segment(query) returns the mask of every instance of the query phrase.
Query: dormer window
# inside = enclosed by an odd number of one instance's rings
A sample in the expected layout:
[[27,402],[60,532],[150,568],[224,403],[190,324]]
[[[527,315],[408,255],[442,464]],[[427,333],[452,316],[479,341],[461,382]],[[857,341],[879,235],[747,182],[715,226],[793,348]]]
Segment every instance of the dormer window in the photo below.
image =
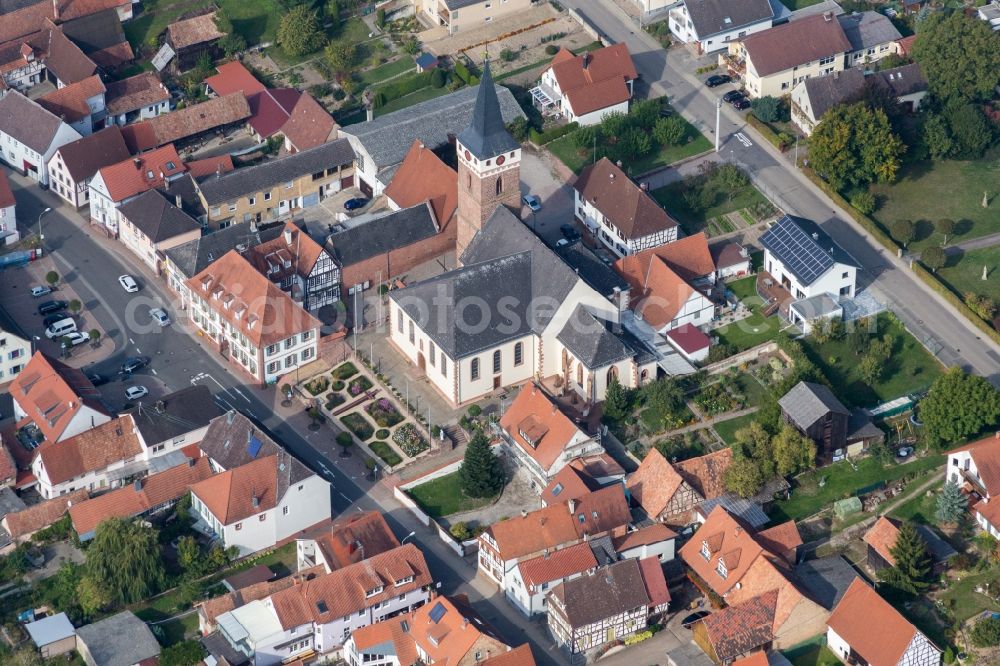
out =
[[707,541],[703,541],[701,546],[700,553],[704,560],[708,561],[710,559],[711,555],[710,549],[707,543]]
[[716,569],[717,573],[725,580],[728,576],[728,570],[722,557],[719,558]]
[[394,585],[397,587],[410,583],[414,581],[414,576],[410,575],[402,579],[395,581]]
[[380,586],[374,588],[366,592],[366,598],[370,598],[382,593],[384,588],[380,584]]

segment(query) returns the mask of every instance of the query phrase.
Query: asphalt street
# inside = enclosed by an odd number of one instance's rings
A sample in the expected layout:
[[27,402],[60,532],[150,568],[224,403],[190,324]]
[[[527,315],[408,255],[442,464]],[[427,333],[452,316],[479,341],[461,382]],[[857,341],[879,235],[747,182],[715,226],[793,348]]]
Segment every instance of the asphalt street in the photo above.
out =
[[[744,122],[742,116],[728,105],[723,105],[720,117],[720,157],[735,162],[747,170],[758,187],[786,212],[811,219],[818,223],[864,267],[864,274],[859,277],[860,286],[870,288],[881,301],[888,303],[909,328],[948,366],[958,365],[987,377],[996,385],[1000,385],[1000,347],[980,334],[976,328],[908,270],[902,262],[883,247],[824,195],[795,168],[791,156],[783,156]],[[713,60],[705,59],[697,63],[689,50],[679,45],[665,51],[614,3],[603,0],[565,0],[564,4],[579,11],[611,41],[628,45],[643,85],[654,95],[667,95],[672,105],[711,140],[715,140],[716,102],[731,86],[709,89],[692,75],[695,67]]]

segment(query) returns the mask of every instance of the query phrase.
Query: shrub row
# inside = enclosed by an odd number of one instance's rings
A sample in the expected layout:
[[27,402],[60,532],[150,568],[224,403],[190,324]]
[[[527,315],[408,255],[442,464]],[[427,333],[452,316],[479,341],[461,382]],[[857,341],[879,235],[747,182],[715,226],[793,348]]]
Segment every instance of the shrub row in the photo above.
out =
[[578,122],[572,122],[565,125],[557,127],[541,132],[534,129],[530,130],[529,135],[530,140],[537,145],[543,145],[562,137],[575,131],[579,128]]
[[382,93],[387,101],[399,98],[425,88],[431,84],[432,70],[425,72],[415,73],[398,78],[378,86],[375,90],[375,94]]
[[767,140],[774,146],[780,150],[784,151],[795,141],[789,137],[777,133],[768,125],[759,119],[751,112],[746,117],[747,123],[758,131]]
[[471,72],[464,62],[457,58],[454,63],[453,70],[456,75],[460,80],[468,85],[473,86],[479,84],[479,78],[471,73]]

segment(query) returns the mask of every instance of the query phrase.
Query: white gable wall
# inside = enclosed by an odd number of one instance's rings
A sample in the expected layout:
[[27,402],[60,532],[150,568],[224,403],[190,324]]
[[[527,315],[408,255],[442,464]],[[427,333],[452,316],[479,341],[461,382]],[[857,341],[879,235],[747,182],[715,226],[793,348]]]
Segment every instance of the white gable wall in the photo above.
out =
[[764,268],[780,283],[784,283],[786,277],[791,286],[789,290],[796,299],[809,297],[821,294],[831,294],[835,299],[841,296],[851,297],[855,296],[856,267],[837,262],[810,285],[801,284],[791,271],[776,257],[769,250],[765,250],[765,257]]

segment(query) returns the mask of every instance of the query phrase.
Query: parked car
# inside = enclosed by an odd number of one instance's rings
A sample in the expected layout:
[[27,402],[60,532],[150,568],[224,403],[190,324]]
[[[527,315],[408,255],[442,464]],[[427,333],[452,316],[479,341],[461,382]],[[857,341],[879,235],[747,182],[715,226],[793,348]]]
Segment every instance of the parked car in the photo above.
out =
[[104,376],[100,374],[96,373],[92,373],[87,375],[88,380],[96,387],[107,383],[108,379]]
[[128,275],[123,275],[118,278],[120,285],[124,288],[126,292],[130,293],[134,293],[139,291],[139,286],[135,280],[135,279]]
[[154,308],[150,310],[151,319],[161,327],[168,326],[171,322],[170,318],[164,310],[159,308]]
[[724,74],[717,74],[711,76],[706,79],[705,85],[710,88],[732,82],[732,78],[728,75]]
[[681,625],[686,628],[689,628],[695,623],[711,614],[709,611],[697,611],[687,616],[682,620]]
[[731,103],[737,99],[745,98],[746,97],[745,93],[741,90],[733,90],[725,93],[722,98],[724,102]]
[[139,386],[132,386],[127,388],[125,392],[126,398],[131,401],[136,400],[148,395],[149,391],[145,386],[137,385]]
[[522,199],[524,204],[533,212],[538,212],[543,207],[538,196],[534,195],[525,195]]
[[344,202],[344,209],[348,211],[352,211],[360,209],[364,207],[370,201],[365,198],[351,198]]
[[43,325],[47,328],[51,326],[55,323],[64,319],[68,317],[66,313],[62,311],[56,313],[48,315],[43,319]]
[[730,103],[735,109],[740,111],[745,110],[751,107],[751,101],[744,97],[735,99]]
[[37,310],[40,315],[45,315],[64,310],[68,304],[66,301],[58,300],[52,300],[41,303],[38,307]]
[[561,238],[563,239],[559,239],[556,243],[556,248],[561,248],[569,245],[571,241],[565,238]]
[[121,367],[121,372],[128,374],[132,373],[145,367],[150,364],[150,357],[139,356],[141,357],[128,357]]
[[76,323],[72,318],[65,317],[45,328],[45,337],[51,340],[61,338],[78,330]]
[[47,286],[40,286],[33,286],[30,291],[32,297],[37,298],[52,293],[52,289]]
[[89,341],[89,336],[77,331],[78,332],[73,332],[66,335],[62,338],[64,346],[69,346],[74,347],[85,343]]
[[560,226],[560,230],[564,237],[566,239],[570,241],[578,240],[581,238],[581,234],[579,232],[572,224],[567,223]]

